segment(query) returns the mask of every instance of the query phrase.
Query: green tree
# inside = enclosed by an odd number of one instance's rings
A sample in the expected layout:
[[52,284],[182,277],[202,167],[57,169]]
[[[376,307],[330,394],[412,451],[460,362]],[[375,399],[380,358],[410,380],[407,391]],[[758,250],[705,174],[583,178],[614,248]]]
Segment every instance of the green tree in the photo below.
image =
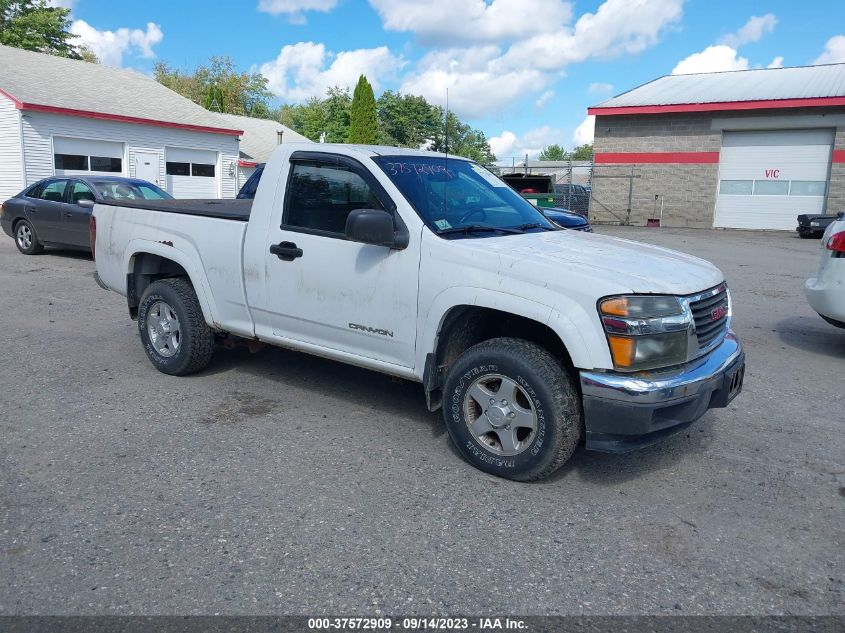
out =
[[[454,113],[450,112],[446,118],[447,125],[441,125],[432,139],[431,149],[471,159],[483,164],[491,164],[495,162],[496,158],[491,149],[488,140],[482,131],[475,129],[459,120]],[[436,109],[442,122],[444,113],[443,108],[437,107]]]
[[85,45],[83,45],[78,47],[77,51],[81,59],[90,63],[100,63],[100,60],[97,56],[92,49]]
[[570,160],[585,161],[589,161],[593,159],[593,147],[592,143],[588,143],[575,147],[569,155]]
[[75,37],[70,32],[69,9],[50,6],[46,0],[0,0],[0,44],[70,58],[79,59],[80,55],[77,48],[72,42]]
[[404,95],[390,91],[385,91],[376,102],[381,136],[380,142],[387,145],[417,148],[433,139],[438,129],[442,124],[442,114],[421,96]]
[[539,160],[544,161],[560,161],[567,160],[567,153],[560,145],[554,144],[544,148],[539,155]]
[[377,114],[376,103],[372,87],[363,73],[359,78],[353,94],[350,110],[350,118],[348,142],[363,144],[375,144],[379,142],[380,133]]
[[192,72],[185,72],[172,68],[161,61],[154,65],[154,77],[160,83],[209,110],[226,113],[250,116],[269,116],[269,101],[271,94],[267,88],[267,79],[258,72],[241,72],[237,70],[232,59],[224,56],[213,56],[207,64],[202,64]]

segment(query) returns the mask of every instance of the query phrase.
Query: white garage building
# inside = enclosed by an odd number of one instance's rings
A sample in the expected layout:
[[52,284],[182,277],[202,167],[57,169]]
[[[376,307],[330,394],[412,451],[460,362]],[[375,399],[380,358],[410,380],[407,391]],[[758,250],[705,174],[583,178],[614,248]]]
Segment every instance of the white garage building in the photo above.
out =
[[177,197],[231,198],[236,195],[240,129],[140,73],[8,47],[0,46],[0,200],[7,199],[38,180],[55,175],[102,174],[142,178],[155,183]]
[[252,174],[258,164],[266,162],[275,148],[282,143],[302,142],[309,143],[313,141],[288,127],[272,120],[248,117],[230,114],[220,114],[228,125],[237,129],[244,130],[241,136],[238,167],[238,188],[240,188]]

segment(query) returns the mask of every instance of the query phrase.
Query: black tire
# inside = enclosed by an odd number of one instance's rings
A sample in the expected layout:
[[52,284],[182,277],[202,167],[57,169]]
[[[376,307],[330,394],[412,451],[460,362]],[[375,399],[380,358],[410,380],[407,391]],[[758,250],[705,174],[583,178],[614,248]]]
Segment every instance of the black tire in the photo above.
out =
[[[160,280],[152,283],[143,293],[138,310],[138,326],[141,339],[147,356],[157,369],[166,374],[182,376],[200,371],[206,367],[211,360],[214,349],[214,333],[205,320],[193,286],[187,279],[179,277]],[[148,328],[151,308],[160,302],[167,304],[175,314],[179,322],[180,342],[173,355],[166,356],[159,352],[152,342]]]
[[[579,392],[573,377],[549,351],[538,345],[521,339],[509,338],[497,338],[480,343],[463,353],[450,368],[444,390],[443,415],[449,434],[463,457],[477,468],[495,475],[520,481],[531,481],[546,478],[560,468],[572,455],[581,439],[583,424]],[[505,376],[516,383],[530,399],[535,414],[536,428],[533,438],[526,437],[526,446],[518,455],[504,456],[476,437],[470,428],[465,409],[467,392],[479,379],[488,376]]]
[[[34,255],[42,252],[44,248],[39,239],[32,223],[29,220],[23,219],[15,223],[13,231],[14,235],[15,244],[19,251],[26,255]],[[29,246],[25,246],[26,240],[22,233],[28,231],[29,238]]]

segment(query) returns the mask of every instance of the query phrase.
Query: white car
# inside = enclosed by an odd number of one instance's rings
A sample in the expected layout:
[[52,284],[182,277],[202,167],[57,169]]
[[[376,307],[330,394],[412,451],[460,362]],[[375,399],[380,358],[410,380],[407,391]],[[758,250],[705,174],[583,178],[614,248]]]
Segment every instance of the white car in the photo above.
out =
[[[281,144],[267,163],[253,200],[110,202],[96,205],[91,228],[99,283],[125,296],[150,361],[163,373],[182,375],[201,370],[210,362],[216,339],[258,341],[303,351],[421,382],[431,411],[442,408],[445,424],[460,453],[472,464],[491,473],[519,480],[540,479],[562,466],[582,440],[588,449],[617,452],[648,445],[694,422],[710,408],[725,407],[741,391],[745,355],[731,327],[731,302],[723,274],[707,261],[661,248],[557,227],[495,175],[475,163],[451,156],[399,148]],[[287,450],[308,450],[304,443]]]
[[808,279],[805,285],[805,290],[808,302],[813,309],[826,321],[837,327],[845,328],[845,215],[839,213],[839,219],[831,224],[825,232],[821,240],[822,250],[821,264],[816,277]]

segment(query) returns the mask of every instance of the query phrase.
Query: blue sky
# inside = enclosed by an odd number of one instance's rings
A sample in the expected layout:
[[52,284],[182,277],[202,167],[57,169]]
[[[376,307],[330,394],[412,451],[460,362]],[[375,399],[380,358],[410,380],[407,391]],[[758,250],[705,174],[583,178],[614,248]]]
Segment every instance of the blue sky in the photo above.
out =
[[675,72],[700,72],[845,61],[845,2],[830,0],[791,1],[659,0],[365,0],[152,0],[142,3],[107,0],[51,0],[72,9],[73,31],[107,63],[149,72],[157,59],[187,70],[215,55],[229,55],[241,69],[253,69],[265,74],[279,102],[296,102],[324,92],[326,85],[354,85],[360,72],[366,73],[378,92],[387,88],[422,94],[432,102],[443,104],[448,86],[452,110],[487,134],[499,159],[537,153],[543,146],[556,143],[569,147],[591,139],[592,127],[586,116],[586,107],[664,74]]

